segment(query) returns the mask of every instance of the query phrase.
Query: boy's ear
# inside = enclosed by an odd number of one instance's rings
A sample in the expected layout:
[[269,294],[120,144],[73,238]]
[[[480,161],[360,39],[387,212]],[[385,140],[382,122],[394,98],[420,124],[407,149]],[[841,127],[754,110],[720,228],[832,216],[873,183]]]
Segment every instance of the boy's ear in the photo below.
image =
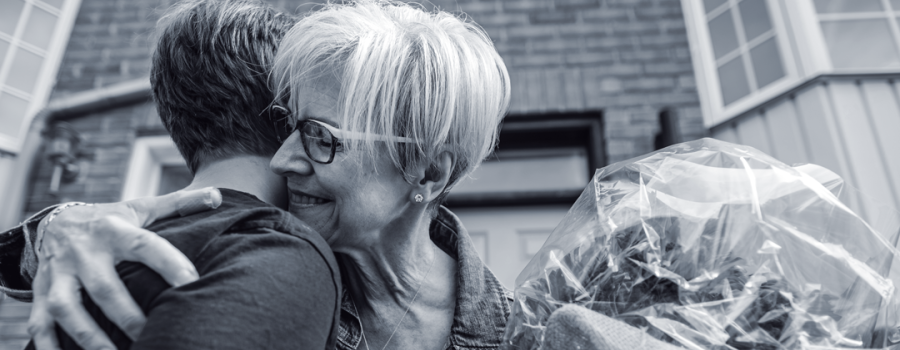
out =
[[447,150],[439,154],[434,161],[428,166],[424,166],[419,169],[414,184],[414,193],[410,195],[413,197],[420,193],[423,197],[422,203],[429,203],[437,198],[444,190],[448,184],[453,165],[453,154]]

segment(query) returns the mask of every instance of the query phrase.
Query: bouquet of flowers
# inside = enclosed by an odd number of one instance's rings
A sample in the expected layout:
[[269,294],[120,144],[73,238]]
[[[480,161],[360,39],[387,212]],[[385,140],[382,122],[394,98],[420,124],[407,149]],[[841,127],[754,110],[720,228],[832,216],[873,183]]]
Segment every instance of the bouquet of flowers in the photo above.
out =
[[900,342],[900,255],[897,244],[900,216],[890,210],[874,228],[837,199],[843,188],[841,179],[826,169],[812,165],[792,168],[754,149],[708,138],[678,145],[600,169],[569,212],[515,282],[515,301],[504,339],[507,349],[541,349],[549,315],[564,305],[577,305],[633,326],[662,341],[689,349],[793,349],[884,348]]

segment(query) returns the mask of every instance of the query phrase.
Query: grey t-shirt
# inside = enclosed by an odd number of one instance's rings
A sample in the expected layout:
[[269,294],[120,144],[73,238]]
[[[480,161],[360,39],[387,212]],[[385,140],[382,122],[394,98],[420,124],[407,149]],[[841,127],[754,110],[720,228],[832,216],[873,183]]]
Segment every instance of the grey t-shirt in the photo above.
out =
[[[341,287],[338,266],[330,249],[320,236],[288,213],[269,205],[246,193],[222,189],[223,203],[217,210],[157,222],[148,228],[165,238],[182,251],[195,265],[200,275],[200,280],[173,289],[157,274],[144,265],[132,262],[124,262],[117,265],[117,270],[129,291],[147,316],[147,323],[139,338],[133,342],[109,320],[84,292],[84,303],[90,313],[119,349],[333,349],[337,334]],[[62,349],[79,349],[77,345],[57,326]]]

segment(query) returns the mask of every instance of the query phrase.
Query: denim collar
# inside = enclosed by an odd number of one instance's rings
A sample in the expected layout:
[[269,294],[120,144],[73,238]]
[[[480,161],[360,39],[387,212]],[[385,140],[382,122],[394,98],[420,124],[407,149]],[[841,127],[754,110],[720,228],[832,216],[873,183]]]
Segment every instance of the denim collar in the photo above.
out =
[[[437,217],[432,222],[430,229],[430,238],[440,248],[457,261],[458,272],[456,308],[447,349],[492,349],[500,347],[507,320],[509,316],[513,296],[511,292],[502,286],[498,280],[478,256],[470,237],[458,218],[445,207],[440,207]],[[361,341],[360,321],[357,310],[345,287],[342,298],[339,335],[337,349],[350,350],[358,349]]]

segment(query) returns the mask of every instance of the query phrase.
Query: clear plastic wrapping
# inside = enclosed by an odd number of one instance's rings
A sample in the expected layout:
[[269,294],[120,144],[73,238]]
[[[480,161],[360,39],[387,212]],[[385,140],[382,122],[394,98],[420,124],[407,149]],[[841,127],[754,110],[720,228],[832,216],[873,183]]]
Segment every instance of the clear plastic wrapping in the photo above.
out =
[[507,349],[540,349],[546,324],[552,312],[564,305],[575,304],[620,320],[668,343],[691,349],[792,349],[885,348],[900,342],[900,305],[900,254],[897,249],[900,214],[882,209],[873,227],[837,199],[846,190],[840,178],[823,168],[812,165],[790,167],[754,149],[708,138],[678,145],[600,169],[558,227],[516,280],[515,301],[504,339]]

